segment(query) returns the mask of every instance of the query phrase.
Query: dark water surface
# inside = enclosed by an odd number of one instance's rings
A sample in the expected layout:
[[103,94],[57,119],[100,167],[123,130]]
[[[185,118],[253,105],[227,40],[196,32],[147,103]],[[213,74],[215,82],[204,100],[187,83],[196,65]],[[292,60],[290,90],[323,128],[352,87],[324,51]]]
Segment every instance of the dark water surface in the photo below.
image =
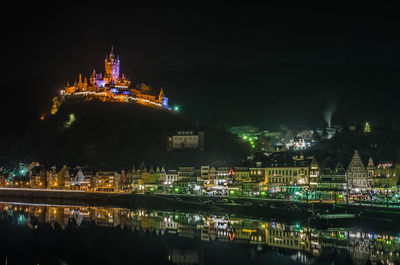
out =
[[277,222],[272,218],[264,219],[241,218],[230,215],[219,216],[210,214],[160,211],[155,210],[111,208],[33,204],[0,202],[0,265],[5,264],[250,264],[400,264],[399,224],[394,223],[388,228],[382,229],[379,223],[370,227],[363,225],[357,225],[357,221],[328,227],[310,222]]

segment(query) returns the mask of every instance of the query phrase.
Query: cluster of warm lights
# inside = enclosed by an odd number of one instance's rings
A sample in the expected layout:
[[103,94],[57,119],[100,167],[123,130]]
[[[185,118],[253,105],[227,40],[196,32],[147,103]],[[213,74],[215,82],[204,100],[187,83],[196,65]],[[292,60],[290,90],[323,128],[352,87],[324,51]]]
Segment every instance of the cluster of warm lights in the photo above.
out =
[[[163,105],[159,103],[149,100],[135,97],[127,95],[114,95],[114,98],[121,99],[125,99],[125,101],[130,101],[128,100],[134,101],[138,101],[154,105],[158,107],[163,107]],[[81,92],[76,92],[72,94],[73,93],[65,93],[65,96],[77,95],[88,96],[92,95],[95,96],[107,96],[107,94],[108,93],[104,92],[85,91]]]
[[105,96],[108,94],[105,92],[98,92],[88,91],[85,91],[81,92],[76,92],[72,94],[73,93],[65,93],[66,96],[73,95],[82,95],[87,96],[91,95],[100,96]]
[[139,101],[155,105],[159,107],[162,107],[162,104],[148,100],[134,97],[130,96],[125,96],[127,100],[128,99],[136,101]]

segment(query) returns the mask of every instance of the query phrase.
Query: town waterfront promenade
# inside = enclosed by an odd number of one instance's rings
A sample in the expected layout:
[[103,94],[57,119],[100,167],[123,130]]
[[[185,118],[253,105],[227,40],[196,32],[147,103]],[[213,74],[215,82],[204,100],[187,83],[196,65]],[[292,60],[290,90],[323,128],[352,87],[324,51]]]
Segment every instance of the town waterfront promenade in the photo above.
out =
[[18,201],[19,202],[51,203],[51,202],[68,205],[86,205],[88,204],[96,206],[136,208],[140,207],[147,208],[170,210],[175,210],[206,211],[218,213],[232,213],[240,215],[261,216],[274,216],[277,218],[294,218],[301,219],[314,218],[322,215],[331,214],[354,214],[354,219],[360,219],[359,217],[370,220],[383,220],[389,217],[392,220],[400,220],[400,209],[399,205],[383,205],[350,203],[352,204],[311,201],[307,202],[299,201],[291,201],[287,199],[243,198],[235,198],[220,196],[203,196],[176,194],[144,194],[120,192],[95,192],[37,189],[5,188],[0,188],[0,200],[8,202]]

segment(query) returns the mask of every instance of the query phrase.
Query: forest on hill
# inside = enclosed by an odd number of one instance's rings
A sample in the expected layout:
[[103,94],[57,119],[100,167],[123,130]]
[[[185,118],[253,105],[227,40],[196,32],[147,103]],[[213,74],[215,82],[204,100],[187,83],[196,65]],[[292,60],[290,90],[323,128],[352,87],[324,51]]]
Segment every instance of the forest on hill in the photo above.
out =
[[[87,166],[96,166],[114,168],[124,168],[139,164],[143,162],[147,165],[188,166],[196,166],[212,164],[241,163],[248,153],[248,146],[240,141],[238,137],[214,125],[200,124],[181,114],[163,110],[151,108],[137,104],[111,103],[106,103],[98,101],[66,100],[56,114],[47,116],[44,120],[37,119],[29,124],[22,134],[6,134],[0,144],[0,159],[3,164],[10,164],[22,161],[36,161],[47,164],[60,164]],[[203,150],[167,150],[168,136],[174,134],[178,130],[205,131],[205,145]]]

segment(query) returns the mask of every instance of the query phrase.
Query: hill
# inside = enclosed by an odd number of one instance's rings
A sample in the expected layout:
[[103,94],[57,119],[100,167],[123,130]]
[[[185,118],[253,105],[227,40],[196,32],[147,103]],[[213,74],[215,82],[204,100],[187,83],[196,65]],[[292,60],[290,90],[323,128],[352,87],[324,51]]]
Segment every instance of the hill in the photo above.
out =
[[[4,165],[21,161],[38,161],[53,164],[86,165],[107,167],[111,168],[128,167],[145,162],[146,166],[160,164],[173,166],[186,165],[206,165],[212,163],[240,163],[247,153],[247,146],[241,143],[236,136],[214,126],[197,124],[186,116],[163,110],[155,109],[137,104],[107,103],[97,101],[67,100],[55,115],[48,116],[44,121],[37,119],[25,128],[23,135],[10,134],[4,137],[0,144],[0,160]],[[178,130],[200,130],[205,132],[205,145],[204,150],[185,150],[167,151],[167,137]]]
[[400,157],[400,131],[384,127],[376,128],[370,133],[365,133],[361,130],[357,131],[346,131],[338,134],[331,139],[320,141],[307,150],[306,154],[315,154],[319,162],[328,156],[339,160],[347,166],[356,148],[358,150],[365,164],[370,156],[375,162],[382,161],[398,161]]

